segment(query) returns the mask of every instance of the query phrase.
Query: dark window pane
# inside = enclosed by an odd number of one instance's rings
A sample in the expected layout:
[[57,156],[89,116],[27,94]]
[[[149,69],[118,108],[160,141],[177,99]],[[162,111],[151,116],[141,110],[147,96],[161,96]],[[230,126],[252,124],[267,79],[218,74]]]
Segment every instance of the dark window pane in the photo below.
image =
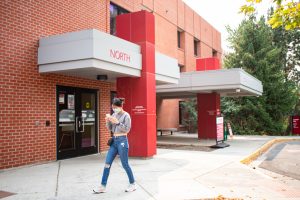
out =
[[215,50],[212,51],[213,57],[217,57],[217,51]]
[[200,41],[194,40],[194,55],[197,56],[198,56],[199,42]]
[[129,13],[128,11],[116,5],[111,3],[110,6],[110,34],[115,35],[116,33],[116,17],[121,14]]
[[181,37],[180,39],[181,35],[180,31],[177,31],[177,36],[178,48],[181,48],[180,42],[181,44]]

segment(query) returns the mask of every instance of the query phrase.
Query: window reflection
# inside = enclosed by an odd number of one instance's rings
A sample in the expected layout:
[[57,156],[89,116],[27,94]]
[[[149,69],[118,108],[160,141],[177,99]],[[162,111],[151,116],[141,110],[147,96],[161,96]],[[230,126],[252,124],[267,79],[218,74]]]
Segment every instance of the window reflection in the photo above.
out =
[[110,5],[110,34],[115,35],[116,33],[116,18],[117,16],[122,14],[129,13],[128,11],[124,9],[119,6],[116,5],[112,3]]

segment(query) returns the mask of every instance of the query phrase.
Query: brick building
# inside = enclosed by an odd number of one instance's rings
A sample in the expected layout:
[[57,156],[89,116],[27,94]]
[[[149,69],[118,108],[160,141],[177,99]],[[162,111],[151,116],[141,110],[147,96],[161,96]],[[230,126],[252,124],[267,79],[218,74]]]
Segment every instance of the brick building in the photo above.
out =
[[[31,1],[11,1],[5,0],[0,2],[0,45],[0,129],[1,169],[42,162],[106,151],[107,147],[106,142],[110,134],[106,129],[104,121],[105,114],[110,112],[111,98],[116,95],[126,97],[125,109],[132,114],[133,122],[144,124],[143,128],[135,125],[129,137],[131,145],[130,154],[134,156],[151,156],[156,154],[156,127],[179,127],[179,97],[172,100],[164,100],[163,96],[155,96],[155,86],[179,82],[179,73],[196,71],[196,59],[210,57],[221,58],[221,35],[213,26],[180,0],[110,0],[101,0]],[[136,144],[145,142],[143,149]],[[159,116],[171,116],[166,119]],[[147,130],[143,135],[141,130]]]

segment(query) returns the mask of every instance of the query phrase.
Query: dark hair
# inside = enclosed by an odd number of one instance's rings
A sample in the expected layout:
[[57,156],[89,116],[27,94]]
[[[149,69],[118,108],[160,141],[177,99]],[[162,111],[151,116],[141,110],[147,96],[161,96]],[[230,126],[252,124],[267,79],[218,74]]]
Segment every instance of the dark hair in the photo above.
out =
[[125,100],[124,98],[114,98],[112,102],[113,105],[120,107],[122,106]]

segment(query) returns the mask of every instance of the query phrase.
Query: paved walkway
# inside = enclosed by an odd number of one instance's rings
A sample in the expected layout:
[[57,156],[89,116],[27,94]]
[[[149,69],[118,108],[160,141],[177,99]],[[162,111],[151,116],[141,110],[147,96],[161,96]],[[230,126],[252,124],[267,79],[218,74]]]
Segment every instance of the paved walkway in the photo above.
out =
[[258,166],[261,168],[267,169],[267,170],[287,176],[300,180],[300,141],[289,141],[291,142],[286,142],[277,144],[272,147],[268,152],[267,151],[263,157],[257,160],[262,160],[261,164]]
[[51,200],[80,200],[107,199],[116,200],[120,199],[125,200],[140,200],[161,199],[165,200],[186,199],[199,199],[212,198],[221,195],[225,197],[238,198],[257,200],[261,199],[270,200],[300,199],[300,181],[287,177],[276,176],[267,174],[250,166],[243,165],[239,161],[250,154],[258,148],[275,137],[263,137],[253,136],[241,137],[241,136],[229,141],[230,147],[209,152],[199,151],[172,150],[166,149],[158,149],[157,155],[152,159],[129,159],[138,185],[138,190],[131,193],[124,193],[128,181],[119,159],[116,159],[112,167],[106,194],[94,194],[91,192],[93,187],[99,184],[104,164],[105,155],[99,155],[99,154],[28,167],[24,167],[16,169],[1,171],[0,176],[0,190],[15,193],[15,195],[4,198],[6,200],[28,199]]

